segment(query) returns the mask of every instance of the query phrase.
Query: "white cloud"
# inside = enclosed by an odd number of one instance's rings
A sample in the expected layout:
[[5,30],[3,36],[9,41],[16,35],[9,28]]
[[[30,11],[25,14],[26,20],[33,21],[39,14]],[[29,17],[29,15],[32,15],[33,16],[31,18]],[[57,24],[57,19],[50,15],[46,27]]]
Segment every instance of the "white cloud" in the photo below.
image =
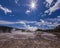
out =
[[12,22],[3,20],[2,20],[0,20],[0,24],[27,24],[23,21]]
[[52,4],[53,0],[46,0],[48,6],[50,6]]
[[26,22],[22,21],[17,21],[16,23],[22,24],[26,24]]
[[[24,21],[22,20],[23,21],[9,22],[9,21],[0,20],[0,24],[6,25],[5,24],[7,25],[8,24],[10,25],[11,24],[12,25],[12,24],[22,24],[24,26],[24,28],[26,28],[27,30],[34,31],[37,30],[37,28],[41,28],[41,29],[48,29],[52,27],[56,27],[56,26],[60,25],[60,18],[59,18],[60,16],[57,16],[57,18],[48,18],[43,20],[43,19],[40,19],[40,22],[37,22],[37,21]],[[31,24],[33,24],[32,26]],[[33,25],[35,25],[34,27]],[[30,23],[32,23],[30,24]],[[46,26],[46,27],[45,27]],[[45,28],[44,27],[45,27]]]
[[53,1],[54,0],[46,0],[46,3],[47,1],[50,5]]
[[23,24],[28,23],[26,24],[32,23],[36,23],[38,21],[32,21],[22,20],[21,22],[21,20],[15,23],[22,23]]
[[39,28],[31,26],[30,25],[26,25],[26,29],[31,31],[35,31]]
[[45,23],[41,22],[37,22],[36,25],[40,26],[45,25],[51,25],[53,23],[45,21],[43,22]]
[[[57,1],[54,6],[50,7],[49,9],[45,11],[45,13],[49,13],[49,15],[50,15],[57,10],[60,9],[60,0],[57,0]],[[47,1],[49,2],[51,0]]]
[[33,23],[31,24],[36,23],[38,22],[36,21],[17,21],[19,22],[15,22],[18,23],[23,24],[26,29],[32,31],[36,31],[37,29],[37,27],[34,27],[26,24]]
[[45,21],[41,19],[40,20],[43,24]]
[[55,22],[60,22],[60,16],[55,17],[57,18],[49,18],[45,19],[48,21]]
[[[48,26],[45,28],[43,29],[47,29],[47,27],[51,28],[51,27],[55,27],[59,25],[60,25],[59,21],[60,23],[60,17],[59,19],[60,16],[57,16],[57,18],[50,18],[44,19],[40,19],[40,22],[34,21],[18,21],[17,23],[23,24],[26,29],[34,31],[35,30],[40,27],[40,28],[45,27],[43,26]],[[30,23],[38,26],[35,27],[34,25],[34,27],[29,25]],[[28,25],[27,26],[27,24],[28,24]],[[43,27],[41,27],[41,26],[42,26]]]
[[56,17],[59,18],[60,18],[60,14],[59,16]]
[[0,20],[0,24],[15,24],[15,22],[11,22],[2,20]]
[[13,22],[2,20],[0,20],[0,24],[27,24],[32,23],[36,23],[38,21],[25,21],[25,20]]
[[[40,26],[40,28],[49,29],[49,28],[53,28],[57,26],[60,25],[60,16],[57,16],[57,18],[47,18],[47,19],[40,19],[40,22],[36,22],[35,24],[38,26]],[[45,26],[46,26],[46,27]],[[45,28],[44,27],[45,27]]]
[[5,14],[10,13],[12,13],[12,10],[8,9],[9,8],[4,7],[1,5],[0,4],[0,9],[4,11]]
[[0,24],[4,25],[8,25],[9,23],[9,25],[16,24],[21,24],[27,29],[31,31],[35,31],[37,28],[38,27],[34,27],[32,26],[26,24],[28,23],[35,23],[35,20],[34,22],[32,21],[28,22],[30,21],[21,21],[13,22],[2,20],[0,20]]
[[24,13],[28,14],[32,11],[28,10]]

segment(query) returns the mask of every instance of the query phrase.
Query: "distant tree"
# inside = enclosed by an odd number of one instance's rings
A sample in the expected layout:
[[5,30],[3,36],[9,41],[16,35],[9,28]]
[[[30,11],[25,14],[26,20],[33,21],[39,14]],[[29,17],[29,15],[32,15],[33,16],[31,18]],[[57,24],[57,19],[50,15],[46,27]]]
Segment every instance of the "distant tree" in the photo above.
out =
[[0,32],[4,32],[3,33],[7,32],[11,33],[11,30],[14,28],[5,26],[0,26]]
[[59,25],[54,29],[56,32],[60,32],[60,25]]
[[53,29],[46,29],[44,30],[40,29],[35,30],[37,31],[48,32],[60,32],[60,25],[59,25]]

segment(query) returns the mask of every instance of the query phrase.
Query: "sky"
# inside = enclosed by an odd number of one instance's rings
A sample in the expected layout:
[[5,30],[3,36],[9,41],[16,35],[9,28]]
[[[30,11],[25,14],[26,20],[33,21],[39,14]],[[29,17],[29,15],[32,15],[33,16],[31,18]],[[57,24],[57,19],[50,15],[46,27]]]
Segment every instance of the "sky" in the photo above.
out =
[[3,25],[4,26],[8,26],[18,28],[23,28],[36,30],[37,28],[44,29],[52,29],[59,25],[60,25],[60,0],[0,0],[0,26]]

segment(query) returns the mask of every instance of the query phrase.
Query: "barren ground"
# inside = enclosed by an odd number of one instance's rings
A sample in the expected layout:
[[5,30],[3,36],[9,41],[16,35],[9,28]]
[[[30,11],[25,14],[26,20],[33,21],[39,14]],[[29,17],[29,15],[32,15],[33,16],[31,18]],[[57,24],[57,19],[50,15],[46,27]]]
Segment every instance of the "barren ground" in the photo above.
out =
[[[40,37],[42,36],[38,37],[34,37],[33,39],[31,38],[24,39],[26,38],[23,39],[13,38],[12,35],[8,34],[0,34],[0,48],[60,48],[60,38],[55,37],[58,39],[52,38],[52,40],[48,40],[50,39],[46,37]],[[8,37],[11,36],[10,38]],[[15,34],[14,36],[16,36]],[[46,38],[46,39],[45,40],[45,38]]]

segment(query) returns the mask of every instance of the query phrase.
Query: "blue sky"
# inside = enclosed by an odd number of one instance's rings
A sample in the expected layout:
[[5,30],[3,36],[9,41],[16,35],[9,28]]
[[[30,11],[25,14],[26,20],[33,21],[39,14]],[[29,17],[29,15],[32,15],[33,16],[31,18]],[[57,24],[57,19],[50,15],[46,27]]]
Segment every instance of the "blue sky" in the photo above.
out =
[[58,25],[60,25],[60,0],[0,0],[0,25],[8,26],[20,28],[38,28],[47,29],[51,29],[57,26]]

